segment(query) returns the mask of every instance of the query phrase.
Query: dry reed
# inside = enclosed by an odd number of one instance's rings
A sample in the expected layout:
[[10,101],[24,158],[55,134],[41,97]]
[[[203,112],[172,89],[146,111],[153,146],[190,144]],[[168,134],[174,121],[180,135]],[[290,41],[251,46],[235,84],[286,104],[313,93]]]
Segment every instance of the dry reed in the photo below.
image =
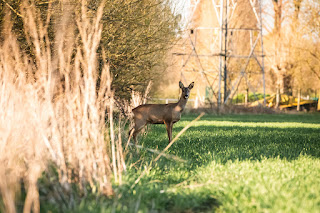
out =
[[[7,35],[0,48],[0,190],[4,211],[13,212],[17,211],[15,201],[22,183],[26,189],[26,198],[24,202],[23,212],[39,212],[40,208],[38,188],[38,181],[42,174],[47,172],[49,165],[54,165],[59,176],[60,185],[66,197],[71,190],[71,184],[76,183],[83,191],[88,184],[92,190],[107,195],[112,195],[111,179],[112,173],[116,180],[121,180],[121,172],[125,166],[121,144],[121,136],[114,135],[113,118],[113,93],[111,89],[111,79],[108,64],[104,64],[99,71],[97,51],[100,43],[102,27],[101,20],[104,5],[100,6],[95,15],[89,14],[85,0],[76,9],[66,1],[62,2],[64,8],[59,16],[53,17],[50,2],[46,20],[41,19],[40,13],[35,6],[33,1],[24,1],[20,12],[24,22],[24,30],[28,44],[31,48],[32,54],[27,54],[20,48],[16,37],[12,31],[12,24],[9,15],[7,15],[3,33]],[[50,41],[48,31],[51,20],[55,20],[55,41]],[[77,11],[74,15],[71,11]]]

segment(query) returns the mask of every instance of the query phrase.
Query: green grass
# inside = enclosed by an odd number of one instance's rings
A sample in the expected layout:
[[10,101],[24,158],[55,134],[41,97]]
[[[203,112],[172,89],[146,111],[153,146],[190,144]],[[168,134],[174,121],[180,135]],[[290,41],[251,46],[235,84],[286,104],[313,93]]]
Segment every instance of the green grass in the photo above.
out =
[[[130,158],[131,164],[140,159],[124,176],[124,185],[115,187],[116,196],[112,199],[108,199],[101,197],[95,199],[87,197],[72,211],[85,212],[224,212],[320,212],[320,114],[275,115],[229,115],[223,116],[205,115],[182,135],[176,143],[166,152],[186,160],[186,163],[180,163],[163,157],[147,171],[135,187],[131,188],[134,182],[156,155],[143,150]],[[162,150],[168,144],[166,131],[164,125],[149,126],[147,133],[140,138],[139,143],[145,147]],[[181,121],[175,124],[173,134],[174,136],[185,126],[197,116],[195,115],[184,115]]]

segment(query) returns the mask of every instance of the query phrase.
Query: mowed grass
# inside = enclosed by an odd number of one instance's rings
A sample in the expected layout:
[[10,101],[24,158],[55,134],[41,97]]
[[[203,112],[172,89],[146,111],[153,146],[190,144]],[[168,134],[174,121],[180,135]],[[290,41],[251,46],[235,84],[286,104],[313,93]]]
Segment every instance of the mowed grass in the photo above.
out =
[[[227,115],[223,116],[211,115],[205,115],[183,134],[167,153],[185,160],[184,163],[163,157],[149,169],[150,163],[157,155],[148,151],[142,150],[131,158],[131,166],[125,175],[123,185],[116,187],[116,195],[111,201],[103,199],[94,203],[84,200],[78,211],[93,211],[106,212],[112,211],[119,212],[320,212],[320,114],[274,115]],[[147,133],[140,137],[139,143],[147,148],[162,150],[167,146],[168,142],[166,131],[164,125],[154,125],[148,127]],[[181,121],[174,125],[173,136],[174,136],[198,115],[184,115]],[[144,173],[135,186],[134,182],[142,173]]]

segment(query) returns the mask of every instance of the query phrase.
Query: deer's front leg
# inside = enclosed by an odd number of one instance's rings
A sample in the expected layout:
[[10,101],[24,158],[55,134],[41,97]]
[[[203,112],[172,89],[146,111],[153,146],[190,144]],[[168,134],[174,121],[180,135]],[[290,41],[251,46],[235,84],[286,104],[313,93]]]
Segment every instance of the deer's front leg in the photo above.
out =
[[139,133],[143,128],[146,124],[147,123],[143,120],[135,119],[135,125],[133,129],[133,137],[135,144],[139,144],[137,142],[137,137]]
[[167,121],[169,122],[165,121],[165,123],[168,135],[169,141],[170,144],[172,137],[172,132],[173,122]]

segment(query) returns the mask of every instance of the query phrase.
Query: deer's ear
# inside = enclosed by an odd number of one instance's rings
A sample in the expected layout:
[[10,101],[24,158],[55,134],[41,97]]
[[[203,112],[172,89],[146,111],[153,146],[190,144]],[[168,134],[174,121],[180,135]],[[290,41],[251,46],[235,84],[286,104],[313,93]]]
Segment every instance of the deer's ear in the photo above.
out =
[[185,87],[184,86],[182,82],[180,80],[179,82],[179,86],[181,89]]
[[194,86],[194,82],[193,82],[187,87],[190,89],[192,89]]

